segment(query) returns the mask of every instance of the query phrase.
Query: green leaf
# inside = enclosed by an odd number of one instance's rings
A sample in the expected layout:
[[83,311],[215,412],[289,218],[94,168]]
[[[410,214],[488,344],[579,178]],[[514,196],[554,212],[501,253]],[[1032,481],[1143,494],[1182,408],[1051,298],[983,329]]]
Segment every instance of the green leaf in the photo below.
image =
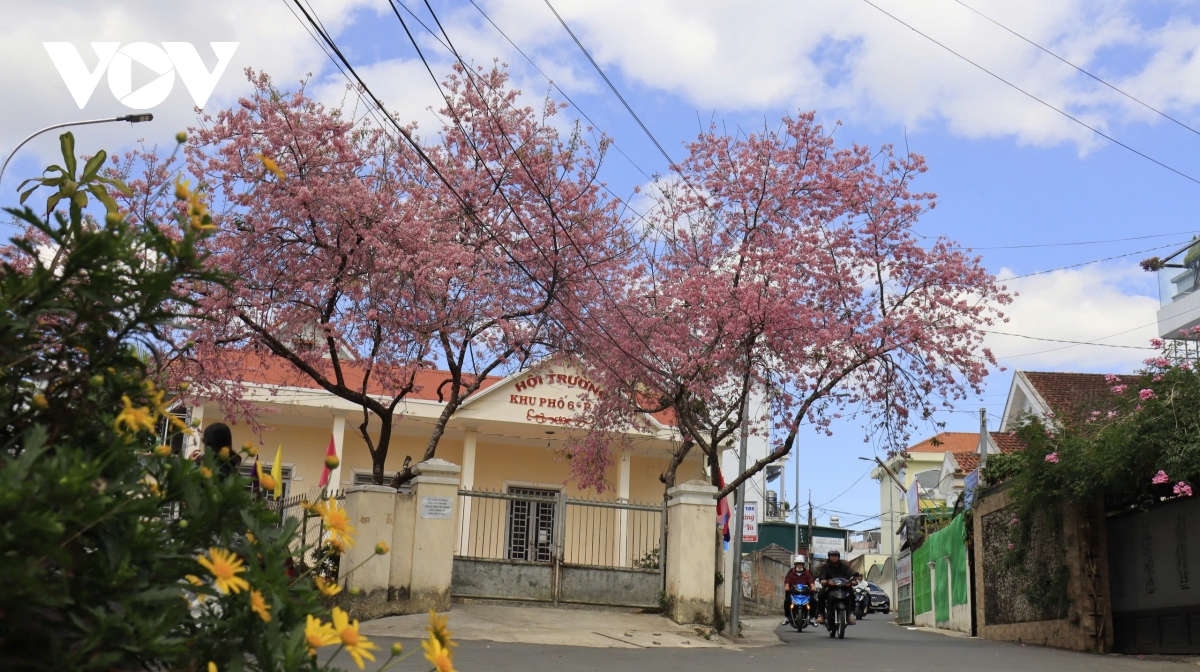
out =
[[87,182],[96,176],[98,172],[103,165],[107,157],[105,150],[101,150],[87,162],[84,168],[84,172],[80,179],[81,182]]
[[72,132],[66,132],[60,136],[60,145],[65,163],[68,170],[69,175],[74,176],[77,165],[74,154],[75,148],[75,140]]
[[35,185],[35,186],[23,192],[22,193],[20,198],[19,203],[23,205],[29,196],[42,185]]
[[55,194],[47,200],[47,211],[50,211],[54,209],[60,201],[64,198],[62,194]]
[[129,187],[120,180],[104,177],[96,177],[95,180],[102,183],[110,185],[128,197],[133,197],[133,193]]
[[78,207],[82,208],[86,207],[88,202],[87,197],[86,191],[77,191],[72,198],[72,203]]
[[104,204],[108,213],[117,213],[119,209],[118,205],[101,185],[91,185],[86,189],[90,192],[100,201]]

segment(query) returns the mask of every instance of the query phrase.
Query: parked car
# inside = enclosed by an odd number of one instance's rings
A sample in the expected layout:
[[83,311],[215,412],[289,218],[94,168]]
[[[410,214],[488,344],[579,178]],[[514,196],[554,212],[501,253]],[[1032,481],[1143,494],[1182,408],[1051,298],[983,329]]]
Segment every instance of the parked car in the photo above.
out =
[[876,584],[872,582],[868,582],[868,588],[870,592],[870,600],[869,613],[881,613],[886,614],[890,613],[890,599],[884,590]]

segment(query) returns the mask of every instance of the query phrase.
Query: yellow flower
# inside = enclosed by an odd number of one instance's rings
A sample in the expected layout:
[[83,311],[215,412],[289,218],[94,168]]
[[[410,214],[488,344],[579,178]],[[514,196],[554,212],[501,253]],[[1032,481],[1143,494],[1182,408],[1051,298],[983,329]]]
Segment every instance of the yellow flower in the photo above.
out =
[[173,400],[164,400],[165,392],[162,390],[157,390],[152,381],[147,380],[144,384],[146,393],[150,400],[150,413],[156,417],[161,416],[166,418],[172,427],[174,427],[186,434],[191,434],[192,430],[176,415],[169,412],[171,404]]
[[205,478],[212,478],[213,472],[209,468],[205,466],[201,466],[200,471],[201,475]]
[[182,176],[178,176],[175,183],[175,199],[182,201],[188,200],[191,195],[190,186],[189,188],[190,182],[187,180],[183,180]]
[[324,578],[317,576],[319,577],[314,577],[314,583],[321,594],[325,596],[332,596],[338,594],[341,590],[341,586],[336,583],[338,582],[327,582]]
[[277,166],[276,162],[260,153],[259,152],[256,156],[267,170],[274,174],[281,182],[285,180],[286,177],[282,170]]
[[143,482],[151,493],[156,496],[161,496],[161,489],[156,479],[151,474],[147,474],[142,478]]
[[325,466],[330,469],[334,469],[338,467],[340,463],[339,459],[335,455],[331,455],[326,457],[325,462]]
[[458,645],[451,640],[453,633],[447,629],[448,619],[448,615],[443,616],[439,616],[436,612],[431,610],[429,620],[429,625],[425,628],[430,634],[431,638],[436,639],[444,649],[449,650]]
[[130,398],[126,395],[122,395],[122,400],[124,407],[118,414],[114,422],[114,430],[120,431],[123,425],[126,431],[133,433],[141,431],[154,431],[154,418],[149,409],[145,407],[134,407]]
[[392,644],[391,649],[391,656],[399,656],[403,651],[403,647],[401,643],[397,642]]
[[233,592],[237,593],[244,589],[248,590],[250,586],[245,580],[236,575],[245,571],[242,560],[231,552],[220,548],[209,548],[208,557],[198,556],[197,561],[213,575],[217,588],[223,593]]
[[339,554],[345,554],[347,549],[345,544],[339,539],[335,538],[331,538],[326,542],[329,548]]
[[271,607],[266,602],[260,591],[256,590],[251,590],[250,597],[251,609],[262,618],[263,622],[271,622],[271,617],[269,611]]
[[315,654],[317,649],[322,647],[340,643],[341,640],[331,624],[324,623],[319,619],[308,613],[306,617],[305,637],[310,655]]
[[437,672],[454,672],[452,661],[452,656],[449,650],[431,634],[430,638],[422,641],[425,657],[434,667]]
[[39,409],[44,410],[49,407],[48,401],[44,395],[40,394],[35,394],[32,398],[32,404]]
[[189,575],[184,576],[187,582],[194,586],[201,586],[205,584],[200,578],[195,575]]
[[255,466],[260,486],[264,491],[273,491],[276,484],[274,480],[270,475],[263,472],[261,462],[256,461]]
[[207,667],[208,672],[218,672],[218,668],[216,664],[214,662],[210,661],[209,660]]
[[251,532],[247,531],[245,535],[248,542],[253,545],[257,543],[255,535]]
[[229,447],[222,447],[218,452],[219,457],[226,460],[230,458],[230,451]]
[[338,539],[347,547],[353,547],[355,542],[352,536],[355,532],[355,527],[351,525],[349,517],[345,509],[338,505],[337,501],[331,498],[312,507],[322,517],[324,526],[331,534],[331,542]]
[[154,450],[154,454],[158,456],[163,458],[168,457],[171,453],[171,446],[164,444],[157,446]]
[[348,614],[336,606],[332,611],[333,627],[337,633],[344,648],[352,657],[360,669],[364,668],[363,658],[374,661],[374,656],[368,651],[377,648],[375,644],[369,641],[366,637],[359,634],[359,620],[350,621]]
[[379,555],[383,555],[388,553],[390,549],[388,545],[384,542],[379,542],[375,547],[375,553]]
[[247,454],[254,457],[257,453],[257,451],[251,442],[245,442],[242,446],[242,450]]

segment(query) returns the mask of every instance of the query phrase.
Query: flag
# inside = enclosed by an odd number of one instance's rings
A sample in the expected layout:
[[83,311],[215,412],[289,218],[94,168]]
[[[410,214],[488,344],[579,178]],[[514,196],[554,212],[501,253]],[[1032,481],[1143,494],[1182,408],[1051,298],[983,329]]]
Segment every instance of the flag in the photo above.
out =
[[[321,477],[318,486],[322,488],[328,484],[332,471],[327,465],[323,469]],[[336,457],[336,448],[333,436],[332,435],[327,449],[326,460],[330,457]]]
[[274,492],[273,494],[276,499],[280,498],[282,494],[282,445],[279,444],[274,462],[271,468],[271,475],[275,482]]
[[[718,500],[717,509],[717,517],[718,523],[722,528],[723,538],[725,542],[730,542],[730,530],[729,528],[731,516],[731,511],[726,497]],[[723,474],[720,478],[720,488],[724,490],[725,484]]]

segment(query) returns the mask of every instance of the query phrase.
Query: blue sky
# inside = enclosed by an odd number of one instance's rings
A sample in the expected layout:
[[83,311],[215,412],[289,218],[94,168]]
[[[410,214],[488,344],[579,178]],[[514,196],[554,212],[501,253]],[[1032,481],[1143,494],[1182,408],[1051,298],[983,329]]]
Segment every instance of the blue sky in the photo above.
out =
[[[1018,93],[910,31],[860,0],[743,3],[623,0],[601,3],[551,1],[673,158],[709,119],[750,130],[790,112],[814,110],[842,143],[905,145],[928,158],[929,171],[916,186],[939,194],[939,206],[918,224],[918,233],[955,239],[978,250],[989,271],[1012,277],[1181,242],[1200,228],[1192,219],[1200,200],[1200,186],[1119,147]],[[0,111],[0,147],[10,148],[27,133],[48,123],[127,113],[102,80],[84,111],[75,105],[41,45],[44,40],[75,43],[90,68],[96,61],[88,42],[190,41],[212,68],[211,40],[241,42],[207,107],[230,105],[246,88],[242,68],[265,69],[284,86],[312,72],[311,90],[332,105],[343,99],[345,83],[282,0],[218,4],[185,0],[177,3],[125,2],[11,4],[0,32],[0,84],[10,93]],[[1196,129],[1200,127],[1200,9],[1194,1],[962,1]],[[1165,164],[1200,179],[1200,136],[1146,110],[979,17],[954,0],[871,1],[994,72]],[[1087,341],[1133,329],[1104,343],[1145,346],[1158,307],[1154,279],[1137,268],[1137,260],[1163,250],[1016,280],[1010,285],[1020,293],[1002,330],[1037,337]],[[667,163],[593,70],[542,0],[475,0],[646,173],[665,173]],[[385,0],[314,0],[311,5],[373,90],[404,120],[419,119],[426,134],[438,130],[425,108],[437,104],[437,92]],[[990,375],[985,394],[938,418],[951,430],[974,431],[981,404],[998,417],[1014,369],[1109,372],[1131,370],[1148,351],[1080,346],[996,336],[988,339],[1006,369]],[[835,425],[835,435],[801,437],[802,487],[849,522],[878,512],[878,487],[868,477],[849,487],[868,467],[855,458],[872,452],[855,420]],[[546,94],[550,86],[467,1],[431,3],[461,53],[478,64],[501,58],[532,104]],[[140,138],[169,145],[174,132],[194,122],[193,103],[178,82],[170,96],[154,110],[156,122],[132,128],[122,123],[78,130],[79,148],[129,149]],[[0,204],[13,205],[17,183],[54,159],[53,133],[20,152],[0,186]],[[604,177],[622,195],[648,180],[615,150],[607,159]],[[449,71],[449,55],[420,26],[410,23],[439,77]],[[1159,237],[1097,244],[1019,248],[1015,247],[1139,237]],[[406,5],[428,23],[431,17],[422,2]],[[917,427],[915,441],[931,430]]]

